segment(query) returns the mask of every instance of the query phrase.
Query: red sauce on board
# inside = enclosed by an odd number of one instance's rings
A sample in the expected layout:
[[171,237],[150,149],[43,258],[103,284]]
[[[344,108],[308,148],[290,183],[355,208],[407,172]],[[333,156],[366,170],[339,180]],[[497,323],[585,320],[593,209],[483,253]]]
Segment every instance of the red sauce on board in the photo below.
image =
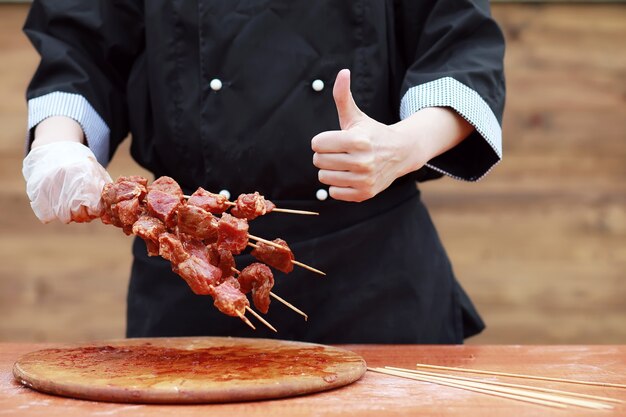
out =
[[[273,348],[235,345],[231,346],[195,347],[191,349],[155,345],[150,343],[127,345],[86,346],[60,349],[48,349],[36,352],[46,358],[46,366],[67,370],[71,368],[73,375],[80,374],[87,378],[95,376],[108,379],[133,377],[162,380],[178,378],[220,381],[271,379],[294,376],[310,376],[319,377],[329,384],[337,380],[337,375],[328,369],[337,363],[362,362],[359,357],[347,351],[326,349],[322,346],[300,347],[281,346]],[[36,361],[35,356],[28,359]]]

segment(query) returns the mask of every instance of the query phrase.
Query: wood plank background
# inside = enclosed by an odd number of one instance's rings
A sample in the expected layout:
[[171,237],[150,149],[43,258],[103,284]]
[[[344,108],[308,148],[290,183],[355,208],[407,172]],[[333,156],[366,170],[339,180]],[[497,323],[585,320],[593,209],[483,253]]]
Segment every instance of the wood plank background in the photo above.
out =
[[[504,123],[505,159],[487,178],[474,185],[447,179],[423,185],[425,197],[460,279],[481,310],[489,329],[467,343],[626,343],[626,41],[626,7],[622,5],[559,5],[497,4],[492,8],[506,35],[508,45],[506,61],[508,97]],[[130,240],[116,229],[96,223],[87,225],[40,225],[30,210],[20,172],[26,119],[24,90],[38,60],[20,30],[26,11],[25,5],[0,5],[0,281],[0,341],[79,341],[123,336],[125,296],[130,263]],[[143,172],[129,158],[126,144],[118,153],[110,167],[111,176]]]

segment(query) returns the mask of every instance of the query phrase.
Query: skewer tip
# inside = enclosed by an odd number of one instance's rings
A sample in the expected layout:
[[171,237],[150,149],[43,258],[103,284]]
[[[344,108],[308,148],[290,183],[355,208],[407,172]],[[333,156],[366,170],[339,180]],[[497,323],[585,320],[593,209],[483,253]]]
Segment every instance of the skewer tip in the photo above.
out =
[[[256,330],[255,326],[253,325],[245,315],[238,311],[237,310],[237,314],[239,318],[243,321],[250,327],[254,330]],[[246,308],[248,308],[247,306]]]
[[315,268],[309,266],[298,261],[294,260],[292,260],[292,262],[293,264],[301,267],[310,271],[318,274],[324,276],[326,276],[326,273],[322,271]]
[[250,307],[246,306],[246,311],[248,311],[253,315],[260,321],[270,329],[275,332],[277,333],[277,330],[268,322],[256,312],[252,309]]
[[308,321],[308,315],[282,298],[276,294],[272,292],[270,292],[270,296],[271,296],[281,303],[283,304],[295,312],[303,316],[305,321]]

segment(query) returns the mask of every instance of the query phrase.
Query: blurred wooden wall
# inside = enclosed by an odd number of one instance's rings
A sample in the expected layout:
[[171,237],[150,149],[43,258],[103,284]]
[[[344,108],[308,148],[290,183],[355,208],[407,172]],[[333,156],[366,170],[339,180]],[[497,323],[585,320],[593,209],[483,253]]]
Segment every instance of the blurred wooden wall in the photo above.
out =
[[[506,61],[508,96],[504,125],[504,160],[486,179],[473,185],[447,179],[423,185],[424,194],[459,277],[484,316],[489,329],[468,343],[626,343],[626,64],[626,7],[622,5],[552,5],[496,4],[492,8],[505,33],[508,44]],[[38,60],[20,31],[27,6],[0,4],[0,340],[68,341],[121,337],[124,331],[125,295],[130,263],[130,239],[116,229],[96,223],[87,225],[41,225],[30,211],[20,171],[25,123],[24,88]],[[142,172],[130,159],[125,144],[110,166],[112,176]]]

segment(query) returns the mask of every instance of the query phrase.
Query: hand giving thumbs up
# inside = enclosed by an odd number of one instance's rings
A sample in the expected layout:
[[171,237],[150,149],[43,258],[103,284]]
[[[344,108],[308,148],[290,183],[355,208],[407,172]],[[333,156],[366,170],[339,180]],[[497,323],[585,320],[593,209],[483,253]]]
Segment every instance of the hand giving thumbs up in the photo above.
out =
[[397,178],[420,168],[431,159],[456,145],[469,135],[474,128],[453,110],[448,108],[423,108],[406,119],[392,125],[385,125],[371,118],[360,110],[353,99],[350,87],[350,71],[345,69],[338,72],[333,91],[341,131],[324,131],[312,138],[313,163],[319,170],[318,175],[319,181],[330,186],[329,191],[330,196],[339,200],[359,202],[373,197],[388,187]]
[[350,88],[350,71],[345,69],[338,73],[334,87],[333,94],[338,114],[341,130],[321,132],[312,139],[312,148],[314,152],[313,163],[319,170],[318,176],[319,181],[330,186],[329,191],[331,198],[347,201],[361,201],[371,198],[386,188],[399,176],[410,171],[407,156],[403,149],[406,145],[406,139],[391,127],[378,122],[361,111],[353,100]]

